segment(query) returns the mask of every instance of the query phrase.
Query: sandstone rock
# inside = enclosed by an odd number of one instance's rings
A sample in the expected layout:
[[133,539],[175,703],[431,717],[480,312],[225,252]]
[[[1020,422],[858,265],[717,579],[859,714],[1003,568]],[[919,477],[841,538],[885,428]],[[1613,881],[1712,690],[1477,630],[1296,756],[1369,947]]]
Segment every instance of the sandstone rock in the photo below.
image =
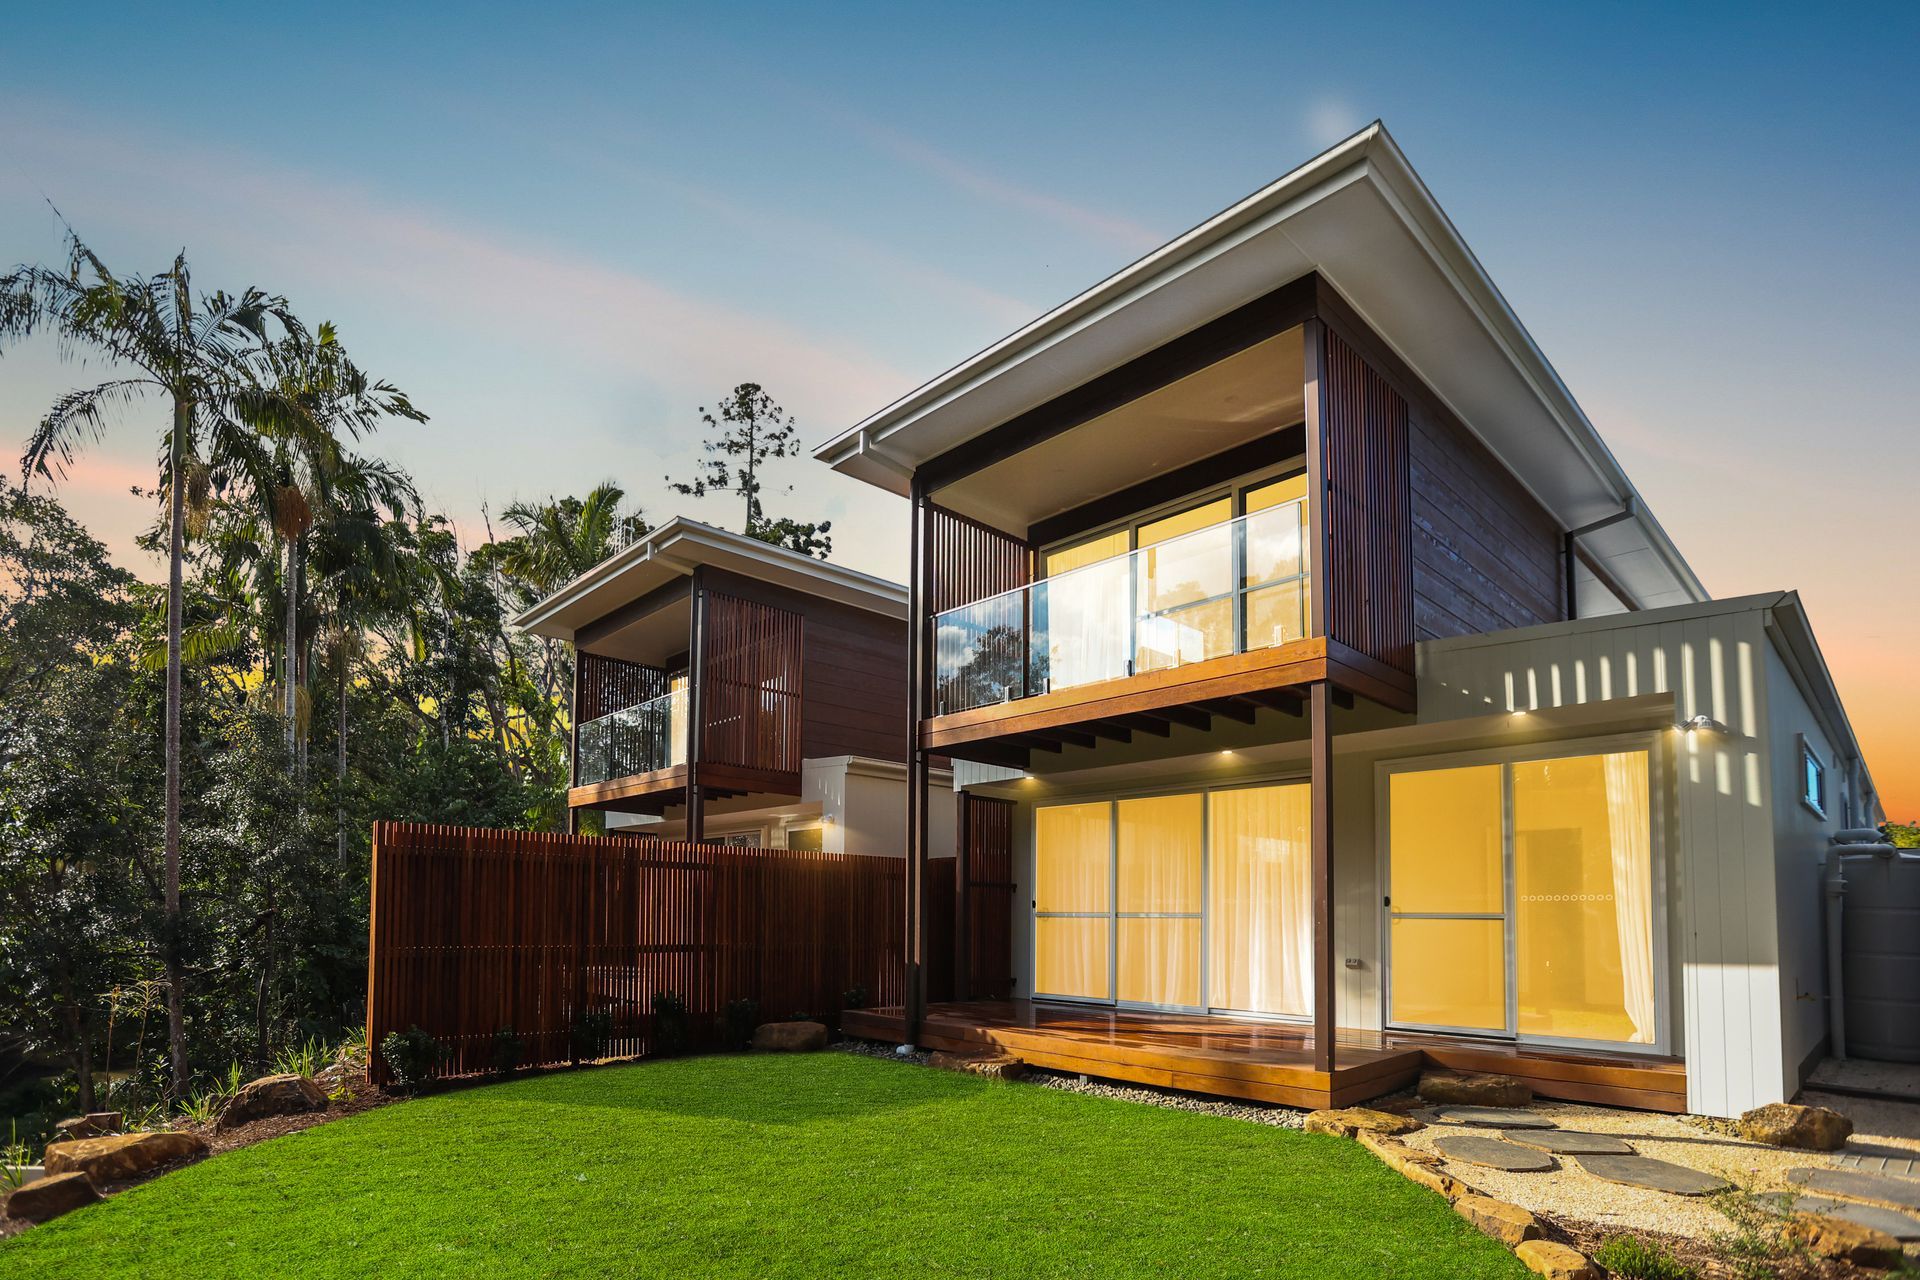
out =
[[168,1163],[204,1155],[208,1149],[207,1143],[195,1134],[177,1131],[135,1133],[67,1142],[48,1147],[44,1161],[50,1181],[54,1174],[77,1172],[89,1174],[95,1183],[102,1184],[129,1179]]
[[1776,1102],[1751,1110],[1740,1116],[1737,1127],[1740,1135],[1750,1141],[1776,1146],[1825,1151],[1840,1149],[1854,1130],[1849,1117],[1827,1108]]
[[819,1022],[807,1021],[767,1022],[756,1028],[752,1040],[752,1049],[759,1051],[792,1052],[821,1050],[827,1046],[828,1036],[827,1028]]
[[1532,1102],[1532,1089],[1525,1082],[1509,1076],[1486,1074],[1469,1074],[1446,1071],[1429,1071],[1421,1076],[1418,1092],[1422,1099],[1432,1103],[1503,1107],[1524,1107]]
[[215,1130],[224,1131],[265,1117],[323,1110],[329,1105],[326,1094],[313,1080],[301,1075],[289,1073],[262,1077],[243,1086],[225,1106],[215,1124]]
[[36,1223],[41,1223],[102,1198],[87,1175],[82,1172],[70,1172],[46,1177],[15,1190],[7,1199],[6,1210],[9,1216]]
[[103,1111],[63,1120],[55,1126],[56,1140],[73,1140],[104,1136],[119,1132],[123,1123],[122,1113],[115,1111]]
[[1529,1239],[1521,1242],[1515,1249],[1515,1254],[1531,1271],[1550,1280],[1597,1280],[1600,1273],[1580,1252],[1566,1245],[1541,1239]]
[[1511,1247],[1539,1237],[1542,1231],[1533,1215],[1517,1206],[1482,1195],[1470,1194],[1460,1196],[1453,1201],[1454,1210],[1478,1229]]
[[1025,1065],[1022,1061],[1009,1055],[998,1053],[967,1054],[936,1051],[929,1057],[929,1066],[1000,1080],[1017,1080],[1024,1075]]
[[1412,1148],[1396,1140],[1361,1130],[1357,1135],[1357,1140],[1383,1162],[1409,1180],[1436,1192],[1451,1201],[1465,1195],[1478,1195],[1474,1188],[1442,1171],[1444,1161],[1438,1156]]
[[1782,1233],[1787,1240],[1805,1245],[1814,1254],[1863,1266],[1889,1269],[1899,1267],[1903,1261],[1902,1247],[1897,1239],[1886,1232],[1840,1218],[1826,1215],[1795,1215]]
[[1364,1108],[1347,1108],[1347,1109],[1315,1111],[1307,1116],[1304,1126],[1307,1132],[1328,1134],[1334,1136],[1352,1138],[1362,1131],[1391,1136],[1414,1132],[1424,1127],[1423,1123],[1410,1117]]

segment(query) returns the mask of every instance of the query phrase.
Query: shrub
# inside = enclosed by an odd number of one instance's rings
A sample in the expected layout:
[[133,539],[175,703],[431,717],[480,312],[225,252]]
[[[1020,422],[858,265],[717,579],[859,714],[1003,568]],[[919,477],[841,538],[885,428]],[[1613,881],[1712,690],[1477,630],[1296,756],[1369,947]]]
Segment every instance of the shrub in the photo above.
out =
[[497,1029],[493,1037],[493,1070],[496,1075],[502,1077],[510,1076],[518,1067],[524,1054],[525,1044],[516,1034],[511,1025]]
[[308,1038],[304,1043],[282,1049],[274,1058],[272,1069],[275,1074],[294,1074],[311,1078],[329,1061],[330,1055],[317,1039]]
[[868,992],[864,986],[857,985],[843,993],[841,1000],[842,1009],[857,1010],[867,1008]]
[[1696,1280],[1696,1272],[1657,1244],[1646,1242],[1632,1236],[1620,1235],[1608,1238],[1592,1257],[1612,1275],[1623,1280]]
[[691,1033],[686,1002],[678,992],[663,991],[654,993],[651,1003],[653,1016],[652,1050],[655,1056],[673,1056],[687,1052],[691,1046]]
[[723,1033],[727,1047],[738,1050],[744,1050],[749,1047],[758,1022],[759,1007],[755,999],[741,998],[727,1002],[723,1014]]
[[597,1059],[603,1056],[613,1034],[613,1019],[611,1013],[605,1010],[590,1010],[577,1015],[570,1031],[570,1040],[572,1055],[575,1061]]
[[416,1025],[405,1032],[390,1032],[381,1042],[381,1053],[397,1085],[404,1089],[413,1089],[429,1080],[444,1056],[443,1048],[437,1040]]

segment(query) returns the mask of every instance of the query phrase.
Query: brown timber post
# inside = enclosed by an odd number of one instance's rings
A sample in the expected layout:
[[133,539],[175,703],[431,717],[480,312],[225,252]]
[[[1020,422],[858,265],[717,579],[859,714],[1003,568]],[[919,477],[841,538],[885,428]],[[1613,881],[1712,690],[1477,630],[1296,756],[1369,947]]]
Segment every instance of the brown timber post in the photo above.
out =
[[909,703],[907,793],[907,841],[905,875],[905,971],[904,1032],[909,1044],[917,1041],[927,1002],[927,902],[925,890],[928,835],[927,797],[928,765],[920,734],[927,698],[927,620],[924,615],[928,599],[927,499],[924,483],[916,474],[911,483],[909,609]]
[[[579,735],[584,659],[576,640],[572,645],[573,653],[572,693],[570,711],[569,750],[569,791],[578,785],[578,767]],[[569,796],[566,820],[566,832],[570,835],[578,834],[579,811],[571,804]]]
[[[1324,678],[1310,686],[1310,831],[1314,1036],[1314,1066],[1317,1071],[1332,1072],[1335,1061],[1336,1016],[1334,986],[1332,823],[1332,688]],[[1328,640],[1331,573],[1329,457],[1325,325],[1316,316],[1303,325],[1304,404],[1309,526],[1309,634]]]
[[969,882],[972,876],[972,829],[971,808],[968,795],[962,792],[955,794],[954,824],[956,837],[954,855],[953,922],[954,951],[951,999],[963,1001],[974,998],[971,983],[971,895]]
[[705,686],[708,667],[706,650],[707,640],[707,598],[701,569],[696,566],[691,579],[692,606],[690,612],[690,654],[686,801],[686,840],[695,843],[704,842],[704,807],[699,775],[701,762],[706,752]]

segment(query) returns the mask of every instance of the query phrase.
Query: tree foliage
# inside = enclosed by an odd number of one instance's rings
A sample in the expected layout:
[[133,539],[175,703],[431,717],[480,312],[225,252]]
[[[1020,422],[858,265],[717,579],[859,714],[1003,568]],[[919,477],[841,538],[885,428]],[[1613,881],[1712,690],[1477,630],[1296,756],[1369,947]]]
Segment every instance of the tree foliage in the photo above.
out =
[[713,409],[702,406],[699,413],[705,430],[702,464],[691,479],[668,485],[674,492],[698,498],[725,492],[739,496],[745,504],[742,531],[749,536],[823,559],[831,554],[830,521],[806,523],[787,517],[768,519],[762,503],[765,465],[770,461],[799,455],[797,423],[758,383],[740,383]]

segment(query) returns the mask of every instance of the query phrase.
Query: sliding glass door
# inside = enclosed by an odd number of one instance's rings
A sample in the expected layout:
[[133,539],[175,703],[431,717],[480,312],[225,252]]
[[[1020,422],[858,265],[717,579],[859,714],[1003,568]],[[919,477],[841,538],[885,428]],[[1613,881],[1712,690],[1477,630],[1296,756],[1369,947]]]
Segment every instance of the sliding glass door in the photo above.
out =
[[1387,775],[1389,1019],[1392,1025],[1497,1034],[1548,1042],[1595,1042],[1649,1046],[1658,1044],[1654,874],[1649,750],[1637,749],[1457,766],[1402,765]]
[[1123,1006],[1307,1016],[1312,1012],[1307,786],[1297,783],[1043,806],[1034,812],[1033,989],[1037,996],[1108,1002]]

